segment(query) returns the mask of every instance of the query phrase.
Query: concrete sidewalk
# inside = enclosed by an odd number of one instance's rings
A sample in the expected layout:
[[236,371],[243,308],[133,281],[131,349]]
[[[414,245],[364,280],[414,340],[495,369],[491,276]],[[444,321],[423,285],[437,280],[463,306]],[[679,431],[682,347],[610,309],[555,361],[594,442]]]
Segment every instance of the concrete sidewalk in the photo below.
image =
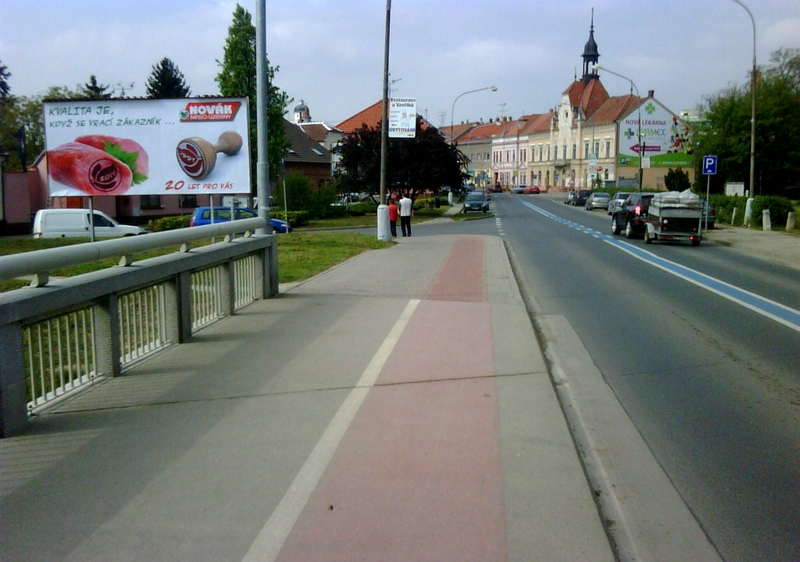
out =
[[0,441],[0,550],[3,560],[438,560],[569,560],[612,561],[614,556],[500,237],[440,236],[401,239],[393,249],[365,253],[295,287],[275,299],[260,302],[200,333],[191,343],[173,348],[117,378],[106,380],[36,419],[25,435]]

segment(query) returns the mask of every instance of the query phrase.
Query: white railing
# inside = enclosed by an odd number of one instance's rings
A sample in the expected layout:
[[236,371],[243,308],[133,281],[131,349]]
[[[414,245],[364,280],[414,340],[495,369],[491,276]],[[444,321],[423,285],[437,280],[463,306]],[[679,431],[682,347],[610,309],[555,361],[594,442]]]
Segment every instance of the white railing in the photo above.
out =
[[[17,256],[0,257],[0,277],[25,271],[35,275],[32,287],[0,295],[0,381],[0,436],[13,435],[28,423],[28,416],[36,413],[71,392],[102,377],[120,375],[127,368],[170,346],[188,341],[199,330],[257,300],[277,294],[277,245],[273,236],[247,236],[237,239],[227,237],[225,242],[190,250],[187,243],[176,253],[133,263],[130,248],[115,241],[117,250],[109,249],[106,241],[86,245],[89,253],[81,253],[72,246],[64,248],[76,263],[118,251],[124,254],[120,267],[51,282],[46,269],[67,259],[51,249],[31,253],[28,265]],[[174,231],[138,237],[149,241],[151,247],[174,245],[179,238]],[[197,232],[205,227],[187,229],[191,240],[198,239]],[[240,224],[229,226],[241,233],[243,221],[234,221]],[[228,235],[217,226],[214,236]],[[136,251],[147,249],[137,240]],[[47,254],[36,260],[42,251]]]
[[25,366],[31,399],[28,403],[28,410],[32,412],[39,407],[64,395],[93,380],[96,375],[96,360],[94,342],[94,326],[92,309],[86,308],[23,327]]
[[169,338],[166,331],[165,304],[165,296],[166,286],[162,283],[145,288],[119,297],[119,319],[121,339],[121,360],[123,369],[130,365],[143,360],[174,343]]
[[192,293],[192,328],[194,332],[213,323],[223,316],[221,291],[223,271],[221,267],[212,267],[193,273],[191,277]]

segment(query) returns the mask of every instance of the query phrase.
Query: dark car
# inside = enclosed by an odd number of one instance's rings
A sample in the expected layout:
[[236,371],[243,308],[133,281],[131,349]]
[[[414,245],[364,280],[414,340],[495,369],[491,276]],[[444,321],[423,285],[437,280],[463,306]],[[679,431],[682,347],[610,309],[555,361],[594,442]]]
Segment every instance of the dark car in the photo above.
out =
[[[199,226],[211,224],[211,206],[196,207],[190,221],[190,227]],[[214,206],[214,223],[226,222],[230,221],[231,215],[230,207],[224,206]],[[280,233],[292,232],[292,228],[288,223],[282,220],[274,218],[269,218],[273,232]],[[246,208],[236,208],[236,220],[243,219],[258,218],[258,212],[252,209]]]
[[586,203],[588,197],[593,193],[591,190],[582,189],[574,192],[574,194],[570,201],[573,206],[584,206]]
[[619,210],[622,204],[627,198],[631,193],[629,192],[617,191],[611,198],[608,205],[607,211],[608,215],[613,215],[613,213]]
[[463,212],[466,213],[473,211],[487,213],[489,209],[489,202],[482,191],[473,191],[466,195],[463,206]]
[[622,204],[619,210],[615,211],[612,215],[611,228],[613,234],[617,235],[624,229],[627,238],[641,237],[644,233],[646,227],[645,224],[650,202],[654,194],[637,192],[628,196]]

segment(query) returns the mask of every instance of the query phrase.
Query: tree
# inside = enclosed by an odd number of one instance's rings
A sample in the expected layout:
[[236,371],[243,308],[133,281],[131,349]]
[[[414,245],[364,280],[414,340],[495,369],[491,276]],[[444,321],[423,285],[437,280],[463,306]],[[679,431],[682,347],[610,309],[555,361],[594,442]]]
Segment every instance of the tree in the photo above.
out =
[[90,100],[101,100],[110,99],[113,93],[108,91],[111,86],[99,84],[95,75],[91,75],[89,81],[87,83],[80,87],[81,99]]
[[[251,101],[250,108],[251,168],[252,193],[256,194],[257,137],[257,108],[254,103],[257,98],[256,81],[256,31],[249,12],[237,4],[233,17],[233,22],[229,28],[224,50],[223,60],[216,63],[222,68],[216,78],[221,95],[228,97],[247,97]],[[273,84],[274,74],[279,69],[271,67],[267,62],[267,92],[268,104],[267,111],[268,161],[270,178],[274,180],[280,176],[280,163],[290,147],[283,125],[283,117],[286,107],[291,101],[288,96]]]
[[0,59],[0,100],[4,101],[10,98],[10,85],[8,80],[11,76],[11,74],[8,70],[7,66],[4,65]]
[[[457,191],[468,176],[463,171],[468,159],[454,145],[447,143],[439,130],[426,124],[417,116],[417,133],[414,139],[389,139],[387,170],[387,190],[398,195],[406,194],[413,200],[422,193],[429,190],[437,194],[443,186]],[[380,185],[380,156],[381,128],[364,126],[344,138],[336,151],[341,157],[336,175],[344,191],[363,191],[374,194]]]
[[671,167],[665,177],[665,186],[668,191],[684,191],[691,188],[691,184],[689,174],[680,169],[674,170]]
[[146,82],[146,92],[148,97],[154,99],[162,99],[185,98],[190,95],[190,88],[185,84],[185,80],[183,75],[176,65],[168,58],[164,56],[158,64],[152,67],[152,71]]
[[[750,192],[755,195],[763,194],[782,195],[786,189],[797,185],[800,168],[800,49],[782,50],[773,53],[770,66],[758,72],[756,95],[757,102],[756,121],[756,185]],[[748,190],[750,157],[751,113],[751,96],[749,87],[733,86],[712,97],[705,122],[698,127],[695,136],[697,177],[702,177],[700,173],[702,156],[712,154],[719,156],[720,173],[710,178],[713,191],[721,192],[726,181],[742,181]]]

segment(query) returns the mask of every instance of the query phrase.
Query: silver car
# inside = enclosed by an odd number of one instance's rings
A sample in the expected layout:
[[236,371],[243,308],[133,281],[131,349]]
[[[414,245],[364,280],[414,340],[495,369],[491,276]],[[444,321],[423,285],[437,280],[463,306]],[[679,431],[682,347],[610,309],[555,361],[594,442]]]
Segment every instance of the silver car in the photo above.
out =
[[607,207],[607,214],[611,215],[621,209],[622,204],[631,193],[627,192],[618,191],[610,198],[609,203]]
[[585,205],[585,210],[591,211],[597,208],[608,209],[610,198],[609,193],[600,192],[596,192],[588,196]]

